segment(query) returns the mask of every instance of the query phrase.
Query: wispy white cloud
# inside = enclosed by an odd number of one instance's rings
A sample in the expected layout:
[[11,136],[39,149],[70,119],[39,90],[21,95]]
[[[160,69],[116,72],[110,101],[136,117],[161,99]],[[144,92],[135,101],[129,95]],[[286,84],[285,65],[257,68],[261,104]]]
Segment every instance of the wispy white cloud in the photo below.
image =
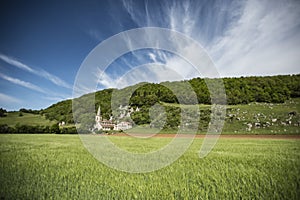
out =
[[45,96],[41,98],[52,101],[57,102],[69,99],[72,99],[72,96],[65,97],[57,96]]
[[2,93],[0,93],[0,107],[5,109],[8,110],[15,110],[17,105],[18,106],[19,106],[24,103],[22,100],[6,94]]
[[[133,21],[139,26],[142,26],[143,25],[141,21],[139,21],[144,19],[146,18],[141,18],[137,15],[141,14],[136,10],[134,9],[133,5],[133,1],[131,0],[122,0],[122,3],[125,9],[130,16]],[[145,13],[148,15],[148,12]]]
[[219,70],[223,76],[259,75],[285,74],[294,73],[299,73],[300,53],[300,32],[299,28],[300,22],[300,3],[295,1],[273,1],[272,2],[253,0],[245,2],[241,15],[225,33],[223,37],[221,37],[217,40],[209,47],[209,51],[216,62]]
[[58,77],[42,69],[36,70],[38,69],[33,69],[33,68],[21,62],[16,59],[3,54],[0,54],[0,59],[9,64],[18,68],[26,71],[36,75],[44,78],[50,81],[56,85],[70,89],[73,87]]
[[[123,85],[131,85],[141,81],[142,80],[152,82],[157,82],[157,80],[164,81],[171,81],[190,78],[196,77],[195,70],[190,64],[183,59],[161,50],[155,49],[150,50],[146,57],[134,51],[133,44],[137,41],[133,41],[124,35],[124,39],[134,59],[130,59],[130,63],[127,59],[121,59],[123,63],[131,69],[130,76],[126,73],[127,78],[121,77],[113,77],[107,73],[100,72],[97,74],[102,74],[99,79],[99,84],[105,87],[120,87],[120,84],[116,86],[116,82],[122,80]],[[192,7],[188,2],[184,2],[182,8],[180,3],[175,3],[170,5],[162,4],[161,10],[169,14],[169,18],[165,19],[163,16],[160,20],[157,20],[159,13],[157,9],[155,13],[153,13],[153,7],[149,7],[148,2],[146,2],[143,9],[146,13],[146,16],[141,9],[136,7],[136,2],[122,0],[123,6],[134,22],[140,27],[149,26],[156,26],[169,27],[174,30],[179,31],[178,29],[185,34],[191,35],[195,25],[196,18],[190,15],[189,12]],[[177,46],[177,52],[184,57],[192,53],[197,54],[197,52],[193,51],[194,45],[184,44],[177,44],[178,41],[174,41],[174,46]],[[160,65],[165,65],[165,67],[154,67],[152,68],[143,64],[147,59],[148,63],[152,63]],[[144,40],[150,40],[154,37],[148,37],[145,34]],[[138,73],[135,77],[132,72]],[[147,73],[143,73],[142,68]],[[133,63],[132,60],[138,61]],[[176,75],[172,75],[174,71]],[[178,73],[180,75],[180,79],[178,77]],[[140,68],[137,70],[134,68]],[[170,73],[167,73],[168,69]]]
[[[154,63],[150,63],[138,66],[137,66],[133,69],[129,71],[121,77],[116,80],[115,83],[115,87],[119,88],[123,88],[131,85],[134,83],[147,82],[158,83],[166,81],[169,81],[170,79],[175,80],[182,80],[182,75],[177,73],[176,71],[171,69],[167,66],[162,64]],[[165,74],[169,74],[166,77]]]
[[[217,32],[214,30],[212,31],[210,27],[214,27],[216,24],[213,25],[207,22],[213,18],[212,13],[204,11],[206,5],[200,2],[190,1],[167,1],[160,4],[160,8],[153,7],[149,8],[148,3],[145,3],[145,7],[146,15],[138,8],[135,2],[122,0],[125,10],[130,14],[131,18],[137,25],[142,27],[150,25],[170,28],[171,30],[178,31],[195,39],[196,42],[205,41],[205,33],[207,36],[211,32]],[[201,58],[200,52],[195,51],[195,42],[187,43],[185,42],[181,43],[178,41],[174,41],[172,45],[176,48],[175,50],[181,57],[167,54],[163,51],[156,50],[148,54],[149,60],[159,64],[165,64],[170,69],[181,75],[182,79],[187,79],[199,76],[199,73],[195,73],[195,68],[184,59],[188,57]],[[221,20],[226,15],[231,18],[233,18],[239,14],[235,12],[224,11],[224,7],[226,8],[232,6],[224,4],[223,8],[217,4],[212,3],[211,8],[217,9],[216,13],[220,13]],[[200,73],[204,76],[212,77],[219,76],[208,69],[204,68],[211,68],[211,64],[206,66],[207,62],[203,62]],[[158,70],[154,70],[159,74],[165,74],[165,79],[168,78],[168,73],[163,73]],[[160,12],[164,13],[165,16],[160,18],[160,20],[156,19]],[[218,21],[220,23],[225,23],[214,16],[214,21]],[[222,25],[218,24],[216,30],[222,30]],[[173,76],[169,76],[169,81],[176,80]],[[127,42],[130,50],[131,48],[131,41],[127,40]],[[207,15],[205,18],[201,17],[202,12]],[[152,38],[145,36],[145,41]],[[240,5],[236,5],[235,8]]]
[[[254,0],[248,1],[209,1],[205,3],[201,1],[165,1],[156,6],[150,1],[146,1],[143,8],[139,3],[132,1],[128,1],[122,0],[123,7],[138,27],[155,26],[162,27],[166,27],[184,34],[191,37],[204,46],[208,54],[213,60],[220,75],[224,77],[229,76],[267,75],[300,73],[299,65],[300,61],[300,2],[291,0],[285,1],[275,0],[271,2],[267,1]],[[192,78],[198,75],[190,64],[180,57],[167,55],[164,51],[154,50],[147,52],[148,63],[152,62],[165,65],[184,78]],[[148,80],[152,78],[154,82],[159,75],[164,74],[165,78],[169,75],[162,68],[154,70],[150,73],[151,68],[147,68],[149,76],[145,77],[141,70],[135,70],[135,72],[140,74],[140,77],[131,75],[126,80],[126,84],[135,84],[134,78],[138,81],[142,77]],[[183,57],[197,57],[199,52],[195,51],[194,44],[186,44],[176,43],[177,52]],[[107,73],[100,78],[99,83],[107,87],[115,86],[115,82],[118,78],[112,77]],[[207,63],[203,63],[203,74],[213,75],[210,66],[205,69]],[[124,61],[133,71],[138,64]],[[132,50],[132,41],[126,40],[128,48]],[[133,52],[132,56],[138,57],[134,60],[142,59],[138,53]],[[170,81],[171,80],[179,77],[169,76]],[[145,36],[145,41],[152,37]]]
[[3,93],[0,93],[0,101],[1,105],[12,103],[19,103],[23,102],[21,100],[11,96],[7,95]]
[[3,79],[15,84],[19,85],[23,87],[25,87],[29,89],[43,93],[46,93],[43,89],[38,86],[33,84],[29,82],[24,81],[19,79],[8,76],[1,73],[0,72],[0,77]]
[[104,88],[114,88],[116,87],[116,83],[114,79],[106,73],[99,73],[98,85],[99,83],[102,86],[104,86]]
[[[299,73],[300,53],[300,2],[291,0],[287,1],[274,0],[271,4],[269,1],[252,0],[250,1],[231,1],[230,3],[214,2],[209,6],[218,12],[203,11],[205,7],[194,2],[186,1],[173,3],[169,8],[167,14],[169,17],[170,28],[184,33],[202,43],[212,57],[221,76],[267,75]],[[185,48],[192,53],[192,46],[188,47],[184,47],[179,45],[179,49]],[[211,34],[211,39],[206,35]]]
[[[43,98],[52,101],[60,101],[68,99],[72,98],[71,97],[71,95],[66,94],[62,94],[64,95],[54,92],[50,92],[47,90],[45,90],[38,86],[29,82],[21,80],[17,78],[11,77],[4,74],[0,73],[0,78],[1,78],[14,84],[30,89],[44,94],[42,97]],[[12,100],[10,101],[12,103],[14,102],[19,103],[21,102],[17,99],[15,99],[12,97],[2,95],[3,99],[7,100],[7,102],[9,102],[9,101],[8,100]]]
[[100,33],[99,31],[95,29],[91,29],[87,31],[87,34],[92,38],[99,42],[100,41],[104,40],[103,39],[103,35],[102,37],[101,31]]
[[173,3],[170,7],[168,11],[169,15],[169,25],[172,30],[174,30],[179,31],[190,36],[193,32],[196,27],[197,20],[200,20],[197,18],[199,10],[194,11],[196,12],[191,12],[193,5],[188,1],[183,1],[180,3]]

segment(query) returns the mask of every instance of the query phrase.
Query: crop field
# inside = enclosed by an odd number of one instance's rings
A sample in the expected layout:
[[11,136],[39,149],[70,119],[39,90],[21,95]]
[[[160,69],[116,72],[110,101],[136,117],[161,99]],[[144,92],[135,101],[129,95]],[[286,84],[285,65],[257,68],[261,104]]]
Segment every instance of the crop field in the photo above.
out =
[[[22,134],[12,135],[0,135],[0,199],[300,199],[300,139],[293,139],[221,138],[208,156],[202,159],[198,158],[198,151],[204,139],[196,138],[185,154],[172,164],[155,172],[133,174],[114,170],[97,161],[83,146],[78,135],[20,135]],[[109,136],[113,142],[121,148],[134,152],[142,152],[159,148],[169,142],[171,138],[158,137],[145,139],[139,139],[121,136]]]

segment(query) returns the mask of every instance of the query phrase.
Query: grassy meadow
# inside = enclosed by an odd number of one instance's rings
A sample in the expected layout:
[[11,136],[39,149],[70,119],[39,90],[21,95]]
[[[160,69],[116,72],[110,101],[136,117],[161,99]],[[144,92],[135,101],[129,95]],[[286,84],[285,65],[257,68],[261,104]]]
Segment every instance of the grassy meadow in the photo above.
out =
[[[113,170],[99,162],[84,148],[78,135],[24,135],[20,134],[14,135],[0,135],[0,199],[300,199],[300,140],[284,139],[220,139],[211,153],[203,159],[199,159],[197,154],[204,139],[196,139],[185,154],[172,164],[162,169],[150,173],[134,174]],[[110,136],[111,140],[121,148],[134,152],[142,152],[146,149],[150,151],[158,148],[169,142],[171,138],[156,138],[140,139],[116,136]]]
[[56,120],[51,121],[45,118],[45,116],[42,116],[37,114],[27,113],[22,113],[20,116],[20,112],[8,112],[5,117],[0,117],[0,124],[6,124],[9,126],[14,126],[18,124],[21,125],[44,125],[42,126],[52,125],[58,122],[54,121]]
[[[259,103],[255,102],[247,104],[231,105],[226,105],[226,114],[224,126],[222,130],[222,134],[274,134],[283,135],[296,134],[300,134],[300,98],[293,98],[282,103]],[[201,116],[208,119],[208,121],[200,121],[199,128],[201,129],[202,126],[206,126],[210,119],[210,115],[205,115],[206,111],[211,110],[211,105],[205,105],[201,104],[199,105],[200,115]],[[169,104],[163,103],[169,106],[187,108],[193,110],[197,109],[195,105],[189,105]],[[206,134],[207,129],[205,128],[197,132],[201,134]],[[249,131],[247,123],[252,125],[251,129]],[[288,113],[295,112],[293,116]],[[164,131],[168,133],[170,131]]]
[[[299,124],[300,122],[300,98],[294,98],[279,104],[269,103],[253,103],[242,105],[227,105],[227,116],[222,134],[226,133],[233,134],[296,134],[300,134]],[[246,129],[249,122],[253,125],[250,131]],[[288,113],[295,112],[297,115],[292,116]],[[261,125],[259,127],[255,127],[255,123],[259,123]],[[276,120],[275,122],[271,120]]]

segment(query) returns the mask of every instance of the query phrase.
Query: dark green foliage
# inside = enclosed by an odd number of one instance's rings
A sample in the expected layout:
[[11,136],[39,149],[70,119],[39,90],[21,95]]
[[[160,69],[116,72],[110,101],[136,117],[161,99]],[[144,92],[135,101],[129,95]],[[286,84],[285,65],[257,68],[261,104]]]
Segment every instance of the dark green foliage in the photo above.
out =
[[99,106],[101,107],[101,112],[103,115],[102,117],[106,118],[104,119],[109,119],[109,117],[111,114],[111,99],[112,93],[116,90],[112,89],[108,89],[100,91],[99,91],[95,93],[95,103],[96,101],[95,110],[96,112]]
[[180,124],[180,119],[181,109],[178,107],[166,107],[166,113],[167,119],[166,123],[164,127],[166,129],[177,129]]
[[77,134],[77,130],[76,127],[72,126],[74,127],[64,127],[60,129],[60,133],[63,134]]
[[[130,105],[142,107],[140,106],[149,106],[153,105],[159,101],[169,103],[178,103],[178,101],[176,97],[171,90],[163,85],[159,84],[149,83],[147,83],[138,88],[133,92],[129,102]],[[120,92],[122,93],[122,89]]]
[[0,124],[0,133],[28,133],[47,134],[51,133],[60,134],[77,134],[77,131],[75,126],[70,126],[58,127],[60,126],[56,123],[51,126],[47,125],[36,125],[24,124],[20,124],[18,121],[15,126],[6,124]]
[[60,132],[60,130],[58,124],[53,124],[50,128],[50,133],[54,133],[59,134]]
[[14,128],[11,127],[6,124],[0,124],[0,133],[12,133],[16,132]]
[[49,126],[37,125],[30,125],[18,124],[14,127],[9,126],[6,124],[1,124],[0,127],[0,133],[50,133],[50,128]]
[[45,110],[41,110],[40,113],[41,115],[45,115],[46,118],[50,120],[64,121],[67,123],[73,123],[72,106],[72,100],[65,100],[52,105],[46,109]]
[[0,109],[0,117],[5,117],[7,112],[5,109],[1,108]]
[[143,107],[140,112],[135,112],[131,114],[131,117],[135,124],[139,125],[144,124],[149,124],[150,122],[150,117],[148,113],[149,113],[149,109],[145,107]]
[[22,108],[18,111],[24,113],[38,114],[39,114],[40,111],[36,110]]
[[[227,100],[228,104],[232,105],[241,104],[246,104],[252,102],[257,102],[278,103],[282,103],[291,97],[291,93],[295,94],[294,93],[293,89],[297,88],[300,83],[300,75],[294,75],[292,76],[284,76],[262,77],[258,77],[236,78],[227,78],[223,79],[227,94]],[[287,81],[291,79],[294,79],[294,81]],[[297,95],[292,96],[296,97]]]
[[[300,75],[286,75],[284,76],[254,77],[228,78],[224,78],[223,81],[225,87],[227,98],[227,103],[231,105],[242,104],[246,104],[252,102],[282,103],[286,100],[292,97],[300,97]],[[218,79],[207,79],[195,78],[189,81],[167,82],[160,84],[146,84],[136,90],[131,97],[131,105],[153,105],[158,102],[188,104],[187,105],[198,103],[203,104],[210,104],[211,99],[207,86],[207,80],[212,83]],[[193,89],[198,99],[198,102],[193,102],[192,93],[185,88],[187,82],[189,83]]]

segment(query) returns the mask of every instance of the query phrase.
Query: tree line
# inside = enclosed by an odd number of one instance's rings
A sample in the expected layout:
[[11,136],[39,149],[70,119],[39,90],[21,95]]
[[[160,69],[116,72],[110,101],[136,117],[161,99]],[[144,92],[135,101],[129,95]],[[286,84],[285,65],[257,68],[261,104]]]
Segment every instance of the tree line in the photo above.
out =
[[61,128],[57,125],[59,124],[53,124],[52,126],[44,125],[37,125],[33,126],[33,125],[17,124],[13,127],[9,126],[6,124],[0,124],[0,133],[15,133],[30,134],[34,133],[41,134],[45,133],[46,134],[52,133],[53,134],[77,134],[77,132],[76,127],[63,127]]
[[[228,78],[224,78],[223,81],[227,98],[227,104],[232,105],[243,104],[247,104],[251,102],[281,103],[292,97],[300,97],[300,75],[286,75],[284,76],[252,77]],[[130,104],[139,106],[146,105],[153,105],[158,102],[175,103],[188,104],[186,105],[195,104],[211,104],[211,100],[210,93],[206,84],[206,80],[212,82],[215,80],[209,79],[195,78],[187,81],[167,82],[159,84],[149,83],[143,85],[134,91],[130,100]],[[192,90],[185,89],[187,82],[192,88]],[[193,93],[197,96],[197,101],[193,101]]]

